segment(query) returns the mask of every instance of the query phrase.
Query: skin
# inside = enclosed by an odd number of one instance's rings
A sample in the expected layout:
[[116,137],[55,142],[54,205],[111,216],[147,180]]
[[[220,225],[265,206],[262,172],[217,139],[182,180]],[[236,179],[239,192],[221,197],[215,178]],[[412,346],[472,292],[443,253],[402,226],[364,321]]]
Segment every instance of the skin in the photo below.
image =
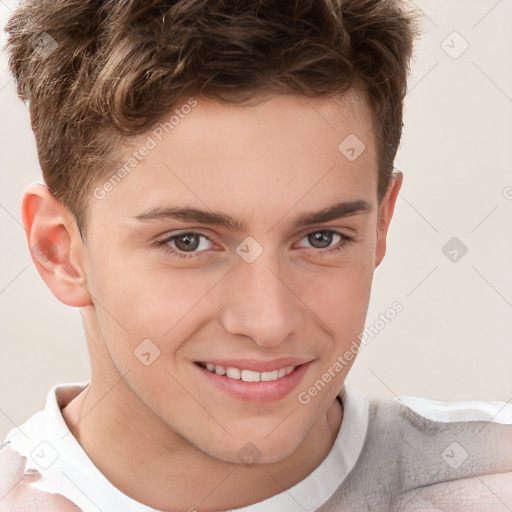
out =
[[[32,250],[32,258],[46,284],[60,301],[81,310],[91,361],[91,384],[62,410],[65,420],[92,461],[117,488],[138,501],[160,510],[222,510],[250,505],[291,487],[309,475],[330,452],[344,417],[337,396],[354,358],[306,406],[298,401],[298,393],[308,389],[347,350],[364,328],[374,270],[385,256],[387,232],[403,177],[396,173],[380,206],[377,200],[377,156],[369,107],[358,93],[351,91],[343,97],[313,100],[291,95],[275,95],[253,107],[232,106],[198,97],[198,104],[102,201],[90,196],[90,228],[83,243],[72,215],[43,185],[34,183],[24,192],[23,217],[30,247],[37,245],[47,258]],[[312,361],[299,386],[279,401],[255,404],[231,397],[198,377],[194,361],[228,358],[272,359],[292,355]],[[221,212],[245,220],[249,229],[239,232],[224,227],[169,219],[141,222],[132,217],[154,207],[186,206]],[[362,199],[370,205],[369,211],[297,229],[293,220],[302,213],[318,211],[337,202]],[[182,259],[153,244],[167,236],[189,231],[205,235],[193,258]],[[349,134],[356,134],[367,148],[355,161],[349,161],[337,148]],[[235,250],[247,236],[253,237],[264,250],[253,263],[246,263]],[[134,356],[134,349],[147,337],[160,349],[160,356],[147,366]],[[345,243],[335,235],[322,246],[306,235],[332,229],[355,239]],[[243,464],[237,453],[250,441],[261,456],[256,465]],[[134,140],[127,154],[143,144],[150,132]],[[344,244],[340,251],[326,254],[325,250]],[[166,245],[179,251],[176,240]]]

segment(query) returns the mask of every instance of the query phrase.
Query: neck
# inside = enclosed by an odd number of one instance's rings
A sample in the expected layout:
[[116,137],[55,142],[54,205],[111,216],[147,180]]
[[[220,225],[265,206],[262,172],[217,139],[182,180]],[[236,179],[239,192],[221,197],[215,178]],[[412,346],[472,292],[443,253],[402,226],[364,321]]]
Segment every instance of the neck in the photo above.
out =
[[217,511],[243,507],[269,498],[290,488],[308,476],[325,458],[333,446],[343,419],[343,412],[340,404],[336,399],[314,425],[297,448],[292,454],[276,463],[247,466],[225,462],[208,456],[161,422],[155,420],[144,405],[131,392],[122,379],[113,387],[96,385],[93,375],[92,383],[62,410],[63,416],[69,428],[93,463],[114,486],[131,498],[150,507],[173,512],[195,510]]

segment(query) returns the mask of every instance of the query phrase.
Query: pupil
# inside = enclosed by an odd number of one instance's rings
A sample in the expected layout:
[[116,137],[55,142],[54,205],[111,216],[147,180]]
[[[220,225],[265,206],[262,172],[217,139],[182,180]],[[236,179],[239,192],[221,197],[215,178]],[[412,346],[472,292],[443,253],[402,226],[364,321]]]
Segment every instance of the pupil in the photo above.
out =
[[[321,231],[323,232],[318,232],[314,233],[310,239],[310,241],[312,245],[318,248],[324,248],[329,246],[332,241],[332,233],[331,233],[327,231]],[[315,243],[320,243],[320,246],[316,246]]]
[[189,252],[197,249],[198,245],[199,237],[196,235],[188,233],[190,234],[184,234],[177,238],[175,243],[177,247],[181,250],[187,251]]

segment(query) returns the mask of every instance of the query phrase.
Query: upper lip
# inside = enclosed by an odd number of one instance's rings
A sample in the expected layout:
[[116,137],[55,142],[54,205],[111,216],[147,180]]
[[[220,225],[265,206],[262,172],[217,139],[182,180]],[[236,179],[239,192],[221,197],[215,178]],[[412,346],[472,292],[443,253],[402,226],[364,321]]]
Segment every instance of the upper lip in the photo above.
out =
[[257,372],[268,372],[281,369],[282,368],[290,366],[297,366],[311,361],[311,360],[294,357],[284,357],[271,360],[239,359],[236,360],[232,359],[206,359],[197,362],[206,363],[211,363],[225,367],[231,367],[241,369],[245,369]]

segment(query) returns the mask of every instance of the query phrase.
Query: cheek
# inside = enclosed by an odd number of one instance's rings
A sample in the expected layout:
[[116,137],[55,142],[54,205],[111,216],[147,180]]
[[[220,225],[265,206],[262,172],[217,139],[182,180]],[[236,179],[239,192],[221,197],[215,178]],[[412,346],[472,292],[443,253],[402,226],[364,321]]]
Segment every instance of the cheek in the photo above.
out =
[[160,350],[162,356],[170,355],[178,349],[182,341],[192,336],[195,330],[200,329],[208,293],[221,276],[211,272],[207,274],[199,269],[177,269],[162,265],[143,265],[139,262],[132,264],[125,260],[118,266],[111,263],[104,265],[102,272],[96,275],[91,292],[97,300],[96,314],[100,331],[112,353],[116,353],[116,359],[126,359],[144,339],[151,339]]
[[362,268],[351,266],[321,280],[324,286],[315,286],[310,293],[307,303],[312,304],[313,308],[335,336],[338,343],[344,344],[349,340],[357,336],[363,328],[368,307],[371,289],[371,273]]
[[355,340],[359,343],[358,337],[364,328],[371,292],[374,264],[375,237],[370,236],[371,228],[363,239],[348,248],[344,256],[331,266],[319,267],[311,274],[303,291],[304,302],[309,305],[330,331],[335,341],[338,351],[343,351],[343,347],[348,346]]

